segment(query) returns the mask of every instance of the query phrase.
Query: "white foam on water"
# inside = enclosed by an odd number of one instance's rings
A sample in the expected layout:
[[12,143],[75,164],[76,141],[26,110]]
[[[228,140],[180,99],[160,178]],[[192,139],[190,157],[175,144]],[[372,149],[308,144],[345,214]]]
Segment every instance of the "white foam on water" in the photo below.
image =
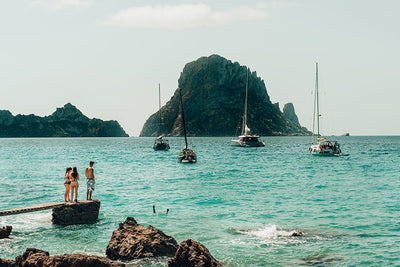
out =
[[278,230],[278,229],[276,225],[270,225],[259,229],[241,230],[236,231],[241,234],[245,234],[251,236],[261,239],[276,239],[280,237],[290,237],[297,231],[293,230],[292,231]]
[[51,221],[52,217],[51,212],[47,212],[43,213],[29,213],[14,215],[7,216],[3,217],[0,221],[0,225],[10,225],[13,227],[13,231],[16,230],[24,232],[28,232],[39,227],[43,227],[47,228],[52,226]]

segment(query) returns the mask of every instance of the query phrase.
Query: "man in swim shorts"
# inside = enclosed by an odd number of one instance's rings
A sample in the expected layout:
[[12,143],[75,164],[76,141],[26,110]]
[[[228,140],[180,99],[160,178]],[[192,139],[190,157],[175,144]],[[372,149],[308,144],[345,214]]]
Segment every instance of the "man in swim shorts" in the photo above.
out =
[[90,161],[89,165],[90,166],[85,169],[85,172],[87,180],[87,200],[92,200],[92,193],[94,190],[95,179],[93,167],[94,163],[93,161]]

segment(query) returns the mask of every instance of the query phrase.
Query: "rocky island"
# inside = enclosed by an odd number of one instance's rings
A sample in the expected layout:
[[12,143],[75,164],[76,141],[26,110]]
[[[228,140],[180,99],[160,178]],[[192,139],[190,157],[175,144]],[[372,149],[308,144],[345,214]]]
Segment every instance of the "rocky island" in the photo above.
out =
[[109,121],[104,121],[96,118],[90,119],[84,115],[74,105],[67,103],[64,107],[55,109],[57,110],[52,115],[44,117],[40,117],[32,114],[30,115],[19,115],[13,116],[9,110],[0,110],[0,137],[129,137],[117,121],[113,120]]
[[[235,136],[240,133],[244,104],[247,73],[247,67],[230,61],[218,55],[211,55],[186,64],[178,80],[178,86],[182,90],[185,113],[185,118],[188,136]],[[264,81],[254,72],[249,72],[248,91],[248,125],[252,132],[263,136],[280,135],[307,135],[311,134],[307,129],[299,124],[293,105],[286,105],[286,112],[282,113],[278,103],[272,103],[268,95]],[[177,89],[172,97],[158,112],[151,115],[144,124],[140,136],[180,136],[184,134],[181,124],[181,118],[179,96]],[[162,122],[159,126],[159,111],[162,115]]]

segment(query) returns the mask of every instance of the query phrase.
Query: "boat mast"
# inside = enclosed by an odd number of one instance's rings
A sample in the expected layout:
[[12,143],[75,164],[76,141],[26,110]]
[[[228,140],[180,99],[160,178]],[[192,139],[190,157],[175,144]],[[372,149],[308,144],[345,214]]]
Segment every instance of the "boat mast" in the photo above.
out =
[[188,146],[186,134],[186,129],[184,116],[184,112],[183,103],[181,90],[182,89],[178,88],[179,89],[180,99],[181,106],[182,118],[183,127],[185,140],[185,147],[187,150]]
[[161,136],[161,127],[162,121],[161,106],[161,100],[160,93],[161,95],[160,90],[160,82],[158,86],[159,88],[158,87],[159,91],[159,131]]
[[244,110],[242,126],[242,131],[241,135],[244,135],[246,130],[247,124],[247,103],[248,87],[248,68],[246,67],[247,78],[246,79],[246,88],[245,99]]
[[314,103],[314,108],[313,123],[312,142],[312,144],[314,144],[315,134],[315,120],[317,120],[317,138],[318,138],[320,134],[319,131],[319,115],[320,117],[319,110],[319,105],[318,80],[318,64],[316,61],[316,77],[315,84]]

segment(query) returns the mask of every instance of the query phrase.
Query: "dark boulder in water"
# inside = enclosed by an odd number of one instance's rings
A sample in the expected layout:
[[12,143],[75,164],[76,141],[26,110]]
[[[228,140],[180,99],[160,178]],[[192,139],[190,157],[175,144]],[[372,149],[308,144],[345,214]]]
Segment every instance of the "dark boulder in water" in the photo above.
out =
[[66,254],[62,255],[50,256],[48,252],[34,248],[27,248],[24,254],[16,257],[16,266],[44,267],[57,266],[82,267],[82,266],[105,267],[122,267],[126,265],[119,262],[114,262],[109,259],[105,257],[91,256],[79,254]]
[[0,228],[0,239],[8,238],[10,235],[12,230],[12,226],[5,226],[7,227]]
[[300,237],[304,235],[303,232],[299,231],[295,231],[290,235],[293,237]]
[[[182,90],[185,113],[185,118],[188,136],[233,136],[238,134],[241,126],[244,108],[247,68],[217,55],[211,55],[186,64],[178,80],[178,86]],[[283,115],[278,104],[271,103],[264,81],[254,72],[249,72],[248,95],[248,125],[252,132],[262,135],[310,135],[310,131]],[[140,136],[183,136],[181,121],[180,103],[178,90],[176,90],[172,98],[156,113],[150,116],[143,127]],[[159,111],[162,115],[162,124],[159,128]]]
[[206,266],[213,267],[222,267],[223,265],[216,260],[211,254],[205,246],[200,243],[190,239],[189,239],[180,243],[179,247],[175,255],[168,263],[168,267],[179,267],[183,266],[188,267]]
[[3,259],[0,258],[0,266],[3,267],[18,267],[17,263],[13,260],[9,260]]
[[107,257],[113,260],[130,260],[142,258],[146,258],[164,256],[174,256],[178,248],[178,244],[174,238],[165,234],[160,230],[150,225],[146,227],[137,223],[134,218],[128,217],[124,223],[120,223],[118,229],[113,232],[111,239],[106,249],[106,253]]
[[64,107],[58,108],[51,116],[41,117],[33,115],[18,115],[14,116],[8,111],[0,110],[0,137],[129,137],[117,121],[104,121],[96,118],[90,119],[84,115],[76,107],[69,103],[67,103]]

